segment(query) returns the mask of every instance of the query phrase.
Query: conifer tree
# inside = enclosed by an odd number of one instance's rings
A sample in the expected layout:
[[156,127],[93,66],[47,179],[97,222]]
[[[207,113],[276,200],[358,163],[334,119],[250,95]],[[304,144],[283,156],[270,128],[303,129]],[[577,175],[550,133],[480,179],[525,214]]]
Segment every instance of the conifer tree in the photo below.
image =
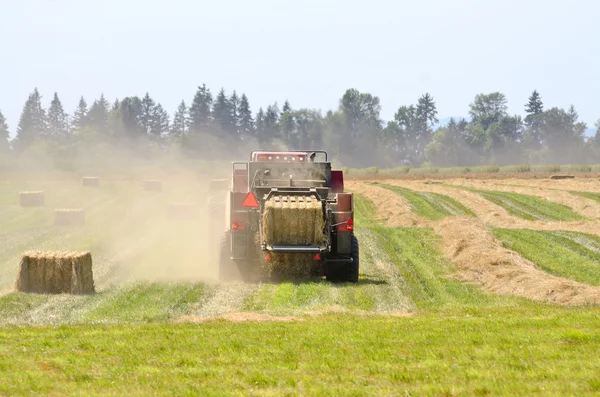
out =
[[0,152],[8,150],[9,146],[9,138],[10,134],[8,126],[5,118],[1,111],[0,112]]
[[86,125],[88,112],[87,104],[83,96],[81,96],[77,107],[74,113],[72,120],[72,127],[77,130],[81,129]]
[[140,123],[143,129],[143,130],[146,135],[152,135],[152,130],[151,132],[152,127],[156,104],[154,100],[150,97],[147,91],[145,95],[141,101],[141,108]]
[[157,141],[164,137],[169,131],[169,116],[167,112],[160,103],[155,105],[153,110],[151,123],[150,130],[150,135],[151,139]]
[[23,150],[39,137],[45,133],[46,129],[46,116],[41,104],[41,96],[36,88],[29,96],[22,111],[17,129],[16,142],[18,150]]
[[204,83],[201,87],[200,85],[189,108],[189,133],[197,133],[207,129],[210,125],[211,117],[211,110],[213,102],[212,95],[209,88],[208,89]]
[[171,135],[175,137],[182,137],[187,133],[188,129],[188,110],[184,100],[182,100],[177,109],[176,113],[174,114],[173,121],[171,128]]
[[251,110],[247,96],[244,94],[242,94],[240,101],[238,113],[239,127],[240,134],[242,137],[242,139],[247,139],[247,137],[254,135],[255,128]]
[[65,112],[61,102],[56,92],[55,92],[48,111],[48,126],[47,133],[50,138],[56,140],[63,140],[67,138],[68,130],[68,123],[67,116]]

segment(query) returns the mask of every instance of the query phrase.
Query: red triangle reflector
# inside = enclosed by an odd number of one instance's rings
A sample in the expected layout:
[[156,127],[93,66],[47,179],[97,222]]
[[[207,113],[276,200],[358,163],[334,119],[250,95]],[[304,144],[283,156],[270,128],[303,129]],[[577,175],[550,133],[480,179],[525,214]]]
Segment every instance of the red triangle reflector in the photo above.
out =
[[321,259],[321,257],[319,253],[318,253],[314,255],[313,260],[318,261],[322,260]]
[[253,192],[249,192],[244,199],[242,203],[242,206],[246,208],[253,208],[255,209],[259,207],[259,203],[254,193]]

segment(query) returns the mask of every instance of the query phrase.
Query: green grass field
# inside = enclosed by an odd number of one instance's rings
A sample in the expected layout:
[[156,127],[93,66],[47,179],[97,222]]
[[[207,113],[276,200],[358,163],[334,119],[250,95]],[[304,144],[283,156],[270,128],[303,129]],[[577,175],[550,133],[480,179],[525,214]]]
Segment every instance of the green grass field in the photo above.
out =
[[449,216],[475,216],[474,213],[455,200],[448,196],[441,194],[429,192],[419,192],[397,186],[381,184],[380,186],[403,196],[410,204],[414,212],[421,217],[432,220],[439,220]]
[[576,232],[558,231],[541,231],[517,229],[496,229],[493,234],[502,241],[506,247],[516,251],[525,258],[535,263],[544,270],[556,275],[592,285],[600,285],[600,237]]
[[510,214],[526,220],[572,221],[586,219],[583,216],[575,212],[569,207],[540,198],[533,196],[512,192],[482,190],[453,185],[445,185],[445,186],[457,188],[473,192],[479,194],[488,200],[504,208]]
[[[376,208],[366,197],[355,197],[356,232],[361,244],[361,276],[358,284],[331,284],[324,281],[271,284],[220,284],[209,281],[216,273],[214,263],[201,242],[207,238],[201,221],[169,221],[165,215],[168,204],[174,201],[198,201],[205,189],[200,184],[165,184],[163,193],[147,193],[134,183],[103,183],[99,189],[85,189],[74,183],[23,185],[0,185],[0,395],[156,395],[436,395],[592,395],[600,393],[598,345],[600,341],[600,307],[567,308],[513,297],[495,295],[452,278],[455,268],[442,254],[439,237],[429,228],[390,228],[376,221]],[[30,249],[92,249],[97,293],[89,296],[23,294],[12,291],[21,252]],[[600,243],[596,238],[558,233],[553,238],[568,240],[571,259],[592,262]],[[86,227],[56,228],[51,225],[54,207],[83,207],[87,213]],[[47,205],[42,208],[18,208],[17,191],[45,189]],[[213,318],[220,315],[244,312],[264,317],[284,315],[289,322],[231,322]],[[436,213],[452,214],[444,197],[428,196]],[[581,270],[581,275],[592,285],[594,279]],[[522,235],[536,244],[538,236]],[[539,264],[548,258],[533,258]]]

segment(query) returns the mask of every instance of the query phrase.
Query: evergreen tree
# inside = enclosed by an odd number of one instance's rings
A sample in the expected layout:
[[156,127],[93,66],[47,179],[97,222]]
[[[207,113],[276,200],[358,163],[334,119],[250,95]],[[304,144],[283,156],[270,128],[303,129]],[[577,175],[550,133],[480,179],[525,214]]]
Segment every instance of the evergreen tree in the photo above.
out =
[[77,130],[82,129],[86,125],[87,121],[87,117],[88,113],[87,104],[83,96],[81,96],[78,105],[74,113],[72,121],[72,127]]
[[290,103],[286,100],[283,106],[282,110],[281,121],[280,119],[281,135],[283,140],[285,144],[291,147],[298,147],[299,143],[297,139],[293,142],[292,136],[298,120],[295,120]]
[[210,125],[211,119],[211,110],[213,102],[212,94],[204,83],[201,87],[199,86],[189,109],[189,129],[190,133],[197,133],[207,129]]
[[529,148],[536,150],[540,148],[542,143],[541,141],[542,129],[542,115],[544,110],[541,96],[535,89],[530,96],[525,108],[527,115],[524,120],[527,127],[526,138],[526,143]]
[[112,109],[110,110],[118,110],[120,106],[120,103],[118,98],[117,97],[113,103]]
[[346,129],[343,139],[340,140],[343,158],[341,159],[358,166],[367,166],[371,165],[372,159],[376,158],[376,146],[374,142],[381,133],[382,125],[382,121],[380,117],[381,107],[379,98],[368,93],[362,93],[355,89],[348,89],[341,98],[340,105],[340,110],[344,113]]
[[152,127],[156,104],[154,100],[150,97],[147,91],[145,95],[141,101],[141,108],[140,123],[142,127],[145,134],[147,135],[151,135],[151,131]]
[[279,109],[276,103],[268,106],[264,118],[263,141],[267,142],[269,145],[273,145],[275,140],[279,136],[278,132],[279,128],[279,116],[280,118]]
[[414,114],[414,120],[416,123],[415,134],[416,132],[415,146],[415,160],[420,164],[425,158],[425,148],[432,138],[433,132],[432,128],[433,124],[438,122],[436,105],[432,96],[428,92],[419,98]]
[[100,97],[97,101],[96,99],[91,106],[87,115],[87,124],[99,138],[104,140],[108,139],[109,135],[108,122],[109,108],[109,104],[106,100],[102,93]]
[[255,128],[254,123],[248,99],[246,95],[242,94],[238,111],[239,129],[242,140],[250,136],[254,135]]
[[183,136],[187,133],[188,129],[188,110],[186,105],[183,99],[177,109],[176,113],[174,114],[173,121],[171,128],[171,135],[178,138]]
[[261,145],[268,140],[267,139],[265,132],[266,128],[265,123],[265,114],[262,108],[262,106],[257,113],[256,116],[255,129],[256,127],[256,136],[258,140]]
[[0,112],[0,152],[5,151],[9,149],[9,140],[10,134],[8,126],[5,118],[1,111]]
[[47,133],[50,138],[56,140],[63,140],[67,138],[68,132],[68,122],[67,117],[57,93],[54,93],[53,101],[52,99],[48,113],[48,126]]
[[29,96],[22,111],[17,129],[16,142],[18,150],[23,150],[29,146],[32,142],[45,133],[46,127],[46,116],[41,104],[41,96],[36,88]]
[[233,134],[236,138],[240,136],[240,114],[239,116],[240,99],[237,94],[235,90],[234,90],[229,100],[231,114],[231,118],[234,129]]
[[234,136],[235,126],[233,119],[232,107],[225,93],[224,89],[221,89],[214,101],[212,112],[214,122],[216,127],[218,131],[225,133],[225,136]]
[[150,136],[153,140],[157,141],[166,135],[169,131],[169,116],[167,112],[160,103],[155,105],[153,110],[152,119],[150,129]]
[[135,141],[145,136],[145,132],[141,124],[142,110],[142,102],[139,97],[127,97],[120,101],[120,111],[119,111],[121,118],[120,125],[122,129],[122,133],[118,135],[131,141]]

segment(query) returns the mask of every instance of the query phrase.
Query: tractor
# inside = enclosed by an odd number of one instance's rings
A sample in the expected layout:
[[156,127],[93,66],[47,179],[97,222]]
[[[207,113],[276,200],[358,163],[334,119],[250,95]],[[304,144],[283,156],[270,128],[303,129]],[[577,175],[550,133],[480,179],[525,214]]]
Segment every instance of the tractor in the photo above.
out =
[[[232,162],[232,175],[224,196],[211,206],[212,232],[221,231],[219,259],[219,277],[222,281],[237,279],[248,281],[264,279],[264,268],[284,258],[286,268],[293,271],[295,267],[308,267],[310,271],[309,277],[324,277],[331,282],[357,282],[359,277],[359,244],[354,232],[353,194],[344,192],[343,171],[332,170],[326,151],[320,150],[304,150],[300,151],[253,151],[248,162]],[[270,277],[278,277],[276,267]]]

